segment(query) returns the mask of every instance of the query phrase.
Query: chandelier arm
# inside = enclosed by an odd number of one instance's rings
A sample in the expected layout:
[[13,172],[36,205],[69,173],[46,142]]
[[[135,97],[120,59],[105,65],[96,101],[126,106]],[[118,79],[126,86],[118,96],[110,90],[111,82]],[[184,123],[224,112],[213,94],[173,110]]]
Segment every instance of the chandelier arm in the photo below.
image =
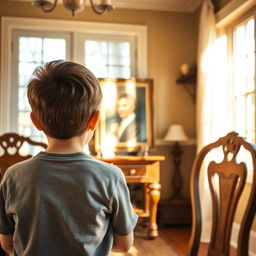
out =
[[90,3],[92,8],[95,13],[101,15],[107,12],[107,10],[106,9],[102,11],[98,11],[96,8],[96,4],[93,3],[93,0],[90,0]]
[[42,5],[41,8],[44,12],[50,12],[54,10],[57,4],[57,1],[59,0],[54,0],[53,6],[52,7],[47,9],[46,7],[45,9],[45,5]]

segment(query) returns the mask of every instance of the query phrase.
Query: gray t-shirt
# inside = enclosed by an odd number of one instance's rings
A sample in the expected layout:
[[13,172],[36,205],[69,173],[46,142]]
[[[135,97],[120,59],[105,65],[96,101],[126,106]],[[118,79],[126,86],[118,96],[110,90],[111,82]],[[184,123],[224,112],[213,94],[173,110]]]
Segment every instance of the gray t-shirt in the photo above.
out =
[[40,152],[37,156],[14,165],[9,168],[1,182],[0,193],[0,234],[13,234],[13,239],[16,256],[81,256],[85,255],[96,256],[103,256],[108,255],[113,243],[113,232],[119,235],[127,235],[133,230],[137,222],[137,217],[132,208],[124,175],[120,169],[115,166],[97,160],[82,152],[71,154],[56,154]]

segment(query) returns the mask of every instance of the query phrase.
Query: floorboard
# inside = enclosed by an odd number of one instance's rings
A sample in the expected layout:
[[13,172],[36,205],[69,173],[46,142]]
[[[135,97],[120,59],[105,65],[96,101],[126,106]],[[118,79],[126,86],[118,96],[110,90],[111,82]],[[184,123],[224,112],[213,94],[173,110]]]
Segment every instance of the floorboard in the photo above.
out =
[[[190,239],[191,228],[187,226],[183,226],[179,227],[180,226],[173,226],[175,227],[161,228],[159,229],[159,233],[161,237],[167,240],[170,244],[172,248],[176,251],[179,256],[185,256],[187,252],[188,248],[189,239]],[[201,256],[206,256],[207,254],[207,248],[208,248],[207,244],[201,243],[198,255]],[[230,252],[230,256],[237,256],[237,253],[235,248],[231,247]]]
[[186,255],[188,244],[190,236],[191,228],[187,226],[178,227],[174,226],[175,227],[161,228],[159,231],[160,236],[166,239],[170,244],[176,251],[180,256]]

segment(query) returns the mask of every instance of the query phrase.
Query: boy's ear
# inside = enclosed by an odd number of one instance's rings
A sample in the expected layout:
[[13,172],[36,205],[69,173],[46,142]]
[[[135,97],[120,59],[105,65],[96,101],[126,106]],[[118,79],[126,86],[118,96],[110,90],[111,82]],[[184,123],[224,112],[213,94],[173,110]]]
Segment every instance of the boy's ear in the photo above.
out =
[[95,111],[92,116],[88,124],[87,129],[89,129],[93,131],[95,130],[97,123],[99,119],[100,113],[99,111]]
[[30,115],[31,120],[36,128],[40,131],[42,131],[42,129],[35,116],[33,112],[31,112]]

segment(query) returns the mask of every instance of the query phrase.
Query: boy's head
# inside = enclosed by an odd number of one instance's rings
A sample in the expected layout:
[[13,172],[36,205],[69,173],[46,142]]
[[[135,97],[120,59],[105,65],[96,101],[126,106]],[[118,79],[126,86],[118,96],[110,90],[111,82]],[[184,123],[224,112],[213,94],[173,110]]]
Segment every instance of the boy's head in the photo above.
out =
[[29,102],[31,106],[34,117],[39,125],[47,136],[59,139],[68,139],[75,136],[80,136],[85,132],[89,122],[93,115],[98,109],[102,99],[102,93],[98,81],[91,71],[79,64],[68,61],[53,61],[46,64],[42,67],[39,67],[33,72],[34,78],[29,81],[27,94]]

